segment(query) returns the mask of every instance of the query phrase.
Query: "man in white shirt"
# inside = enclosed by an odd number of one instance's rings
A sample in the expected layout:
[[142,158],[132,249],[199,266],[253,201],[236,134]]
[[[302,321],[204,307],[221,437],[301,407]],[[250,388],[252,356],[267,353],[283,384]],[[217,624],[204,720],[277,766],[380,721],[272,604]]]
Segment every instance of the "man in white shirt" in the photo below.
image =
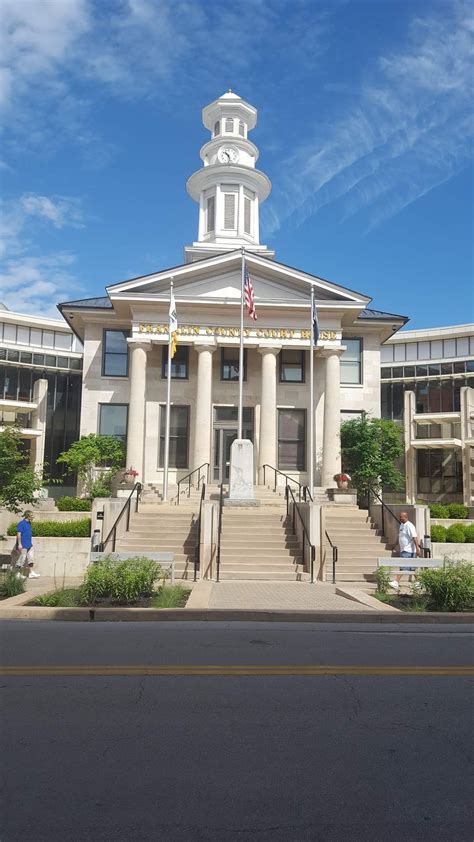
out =
[[[399,555],[403,558],[414,558],[422,555],[420,544],[414,524],[409,521],[407,512],[400,512],[399,517],[400,524],[399,531]],[[400,581],[401,575],[398,575],[390,584],[393,588],[398,589]],[[400,567],[401,569],[414,572],[417,568],[409,567]]]

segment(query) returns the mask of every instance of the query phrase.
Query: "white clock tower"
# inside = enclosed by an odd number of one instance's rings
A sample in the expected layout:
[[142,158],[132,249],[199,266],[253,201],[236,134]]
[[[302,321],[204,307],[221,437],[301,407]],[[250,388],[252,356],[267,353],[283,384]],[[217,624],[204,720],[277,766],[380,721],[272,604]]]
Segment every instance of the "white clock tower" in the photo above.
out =
[[199,224],[198,241],[185,248],[186,261],[190,262],[244,246],[250,251],[272,258],[275,254],[259,243],[259,205],[270,195],[271,183],[267,176],[256,168],[259,153],[258,149],[248,138],[248,132],[255,127],[257,120],[257,110],[233,92],[229,91],[202,110],[203,125],[211,132],[211,139],[203,145],[200,151],[203,167],[191,175],[187,182],[188,193],[199,205]]

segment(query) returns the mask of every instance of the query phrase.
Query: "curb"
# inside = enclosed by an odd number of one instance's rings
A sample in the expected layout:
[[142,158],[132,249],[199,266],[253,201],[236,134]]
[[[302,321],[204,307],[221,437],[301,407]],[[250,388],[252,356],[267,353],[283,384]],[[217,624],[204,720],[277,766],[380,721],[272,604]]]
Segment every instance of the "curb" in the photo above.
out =
[[394,613],[369,611],[365,612],[346,611],[268,610],[224,609],[192,609],[110,608],[52,608],[29,606],[21,607],[0,608],[0,620],[39,620],[43,621],[104,622],[199,622],[248,622],[324,623],[375,624],[474,624],[474,612],[456,613],[436,613],[414,614],[398,611]]

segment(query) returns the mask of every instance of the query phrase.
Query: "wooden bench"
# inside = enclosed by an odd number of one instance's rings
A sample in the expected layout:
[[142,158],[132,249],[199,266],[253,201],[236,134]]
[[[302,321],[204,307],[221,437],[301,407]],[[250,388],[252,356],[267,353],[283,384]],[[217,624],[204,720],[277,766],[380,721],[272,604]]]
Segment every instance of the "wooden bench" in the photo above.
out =
[[[411,576],[415,574],[417,570],[429,568],[440,568],[444,567],[445,563],[444,559],[423,558],[417,557],[413,558],[393,557],[387,558],[379,557],[377,560],[377,568],[384,567],[389,569],[391,574]],[[413,570],[400,569],[404,567],[416,568]]]
[[167,552],[132,552],[120,553],[116,552],[112,553],[108,552],[90,552],[90,559],[91,563],[100,561],[106,557],[110,557],[117,561],[123,561],[132,558],[145,558],[155,562],[159,563],[163,570],[170,574],[170,582],[174,586],[175,578],[175,569],[174,554]]

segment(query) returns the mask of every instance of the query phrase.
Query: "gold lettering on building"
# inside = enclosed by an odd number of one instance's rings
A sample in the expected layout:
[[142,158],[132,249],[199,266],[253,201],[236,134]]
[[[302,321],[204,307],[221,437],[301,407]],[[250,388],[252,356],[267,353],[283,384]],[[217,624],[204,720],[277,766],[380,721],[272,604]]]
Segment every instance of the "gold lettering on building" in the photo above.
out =
[[[244,328],[244,337],[248,338],[267,339],[290,340],[298,339],[303,340],[310,340],[311,336],[310,330],[285,328]],[[181,336],[198,336],[203,335],[230,338],[240,338],[240,329],[236,327],[214,326],[180,325],[177,332]],[[160,335],[168,335],[169,331],[167,324],[139,323],[137,332],[142,333]],[[337,330],[321,330],[319,339],[323,341],[333,341],[337,339]]]

